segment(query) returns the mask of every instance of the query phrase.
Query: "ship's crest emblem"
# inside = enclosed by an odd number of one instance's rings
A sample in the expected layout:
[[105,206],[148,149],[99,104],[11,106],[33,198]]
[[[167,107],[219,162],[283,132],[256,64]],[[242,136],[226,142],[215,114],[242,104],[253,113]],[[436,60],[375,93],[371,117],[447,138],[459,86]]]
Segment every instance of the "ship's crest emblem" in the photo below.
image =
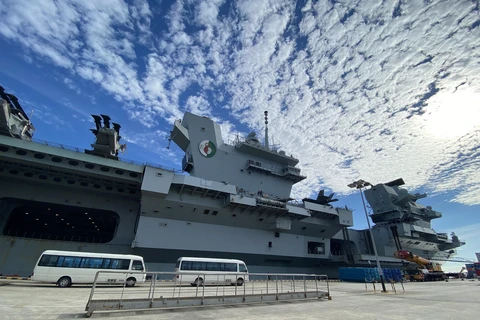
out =
[[206,157],[212,157],[215,155],[216,151],[216,146],[212,141],[208,140],[203,140],[205,141],[200,142],[199,146],[199,150],[202,155]]

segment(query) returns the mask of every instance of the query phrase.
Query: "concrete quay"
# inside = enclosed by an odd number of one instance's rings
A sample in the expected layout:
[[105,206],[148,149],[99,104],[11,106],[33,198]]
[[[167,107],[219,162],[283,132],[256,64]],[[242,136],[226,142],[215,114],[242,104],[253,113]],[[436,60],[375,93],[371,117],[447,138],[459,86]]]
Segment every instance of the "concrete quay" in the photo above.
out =
[[[405,293],[400,284],[394,285],[398,293],[394,293],[389,283],[387,287],[388,293],[379,292],[380,286],[376,286],[376,292],[370,283],[366,289],[364,283],[330,282],[330,292],[332,299],[258,303],[226,306],[173,308],[159,310],[129,311],[102,313],[94,313],[91,319],[97,318],[157,320],[170,319],[182,320],[201,319],[227,319],[231,320],[250,319],[274,320],[287,319],[401,319],[452,319],[467,320],[480,319],[480,281],[455,279],[448,282],[404,283]],[[69,288],[59,288],[53,285],[35,283],[28,280],[0,279],[0,319],[77,319],[86,317],[85,307],[91,290],[89,286],[75,285]],[[138,285],[140,289],[148,284]]]

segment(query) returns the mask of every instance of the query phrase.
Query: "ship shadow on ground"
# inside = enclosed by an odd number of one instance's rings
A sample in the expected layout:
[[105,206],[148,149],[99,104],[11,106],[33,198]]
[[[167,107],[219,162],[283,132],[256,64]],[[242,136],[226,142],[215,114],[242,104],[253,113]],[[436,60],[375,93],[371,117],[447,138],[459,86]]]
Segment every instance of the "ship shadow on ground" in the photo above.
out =
[[[192,319],[199,318],[198,313],[201,312],[210,312],[214,310],[218,311],[223,310],[247,308],[255,308],[276,305],[301,304],[314,303],[318,303],[328,299],[323,299],[296,300],[284,301],[276,301],[227,305],[209,306],[181,307],[176,307],[160,309],[143,309],[123,311],[119,310],[113,311],[100,311],[94,312],[91,318],[113,317],[118,316],[125,318],[144,315],[169,314],[173,315],[182,313],[180,314],[196,313],[192,315]],[[82,313],[70,313],[58,315],[57,319],[85,318],[86,312]]]

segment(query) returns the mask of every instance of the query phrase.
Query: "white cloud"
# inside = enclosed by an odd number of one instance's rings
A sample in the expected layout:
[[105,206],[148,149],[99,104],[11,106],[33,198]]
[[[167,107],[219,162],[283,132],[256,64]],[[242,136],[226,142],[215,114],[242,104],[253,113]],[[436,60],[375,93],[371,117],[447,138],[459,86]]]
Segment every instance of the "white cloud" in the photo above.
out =
[[[446,2],[350,1],[309,1],[300,9],[292,1],[204,1],[200,2],[178,1],[160,10],[153,10],[146,1],[88,1],[72,0],[68,2],[10,0],[1,8],[0,35],[29,49],[29,56],[72,71],[68,79],[78,76],[100,86],[122,104],[129,115],[149,127],[181,117],[185,109],[200,113],[219,121],[229,137],[238,130],[232,125],[239,122],[257,130],[263,129],[263,110],[270,111],[270,136],[288,153],[300,158],[308,179],[295,187],[294,196],[303,197],[321,185],[339,193],[349,193],[347,184],[361,177],[376,184],[403,176],[409,189],[424,187],[431,192],[454,191],[453,201],[469,205],[480,204],[480,168],[477,160],[480,137],[479,109],[480,79],[478,72],[480,42],[477,10],[473,1],[458,1],[454,7]],[[154,29],[156,19],[167,25],[165,30]]]

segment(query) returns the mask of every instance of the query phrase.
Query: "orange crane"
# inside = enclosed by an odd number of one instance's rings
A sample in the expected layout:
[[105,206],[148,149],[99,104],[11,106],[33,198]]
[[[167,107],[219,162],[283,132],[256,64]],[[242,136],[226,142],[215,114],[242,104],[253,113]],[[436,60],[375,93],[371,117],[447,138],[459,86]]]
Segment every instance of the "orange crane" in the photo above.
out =
[[415,263],[417,264],[417,268],[412,270],[413,269],[406,269],[406,275],[410,281],[435,281],[444,280],[448,278],[441,268],[440,264],[436,263],[405,250],[399,250],[394,252],[394,256],[400,259]]

